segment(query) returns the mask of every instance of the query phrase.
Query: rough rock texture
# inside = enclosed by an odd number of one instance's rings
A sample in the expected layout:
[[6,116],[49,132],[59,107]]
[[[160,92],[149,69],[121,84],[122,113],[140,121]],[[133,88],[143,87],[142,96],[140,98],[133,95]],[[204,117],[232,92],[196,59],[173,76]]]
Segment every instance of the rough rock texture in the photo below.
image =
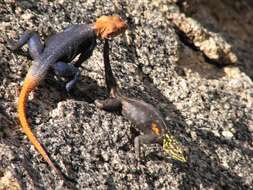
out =
[[[124,1],[66,0],[46,1],[26,1],[2,0],[0,4],[0,58],[0,189],[147,189],[253,189],[253,145],[252,140],[253,126],[252,111],[253,87],[252,83],[253,71],[253,37],[253,4],[251,0],[235,1],[228,0],[218,1],[190,0]],[[112,49],[111,58],[113,70],[124,93],[129,96],[144,100],[154,105],[162,112],[171,131],[189,151],[189,160],[187,164],[178,163],[163,155],[160,146],[144,146],[145,159],[140,163],[140,170],[135,169],[133,139],[138,133],[132,129],[133,125],[120,115],[98,110],[94,105],[94,100],[98,98],[102,99],[107,96],[103,81],[102,46],[101,41],[92,56],[83,67],[81,80],[71,95],[64,94],[64,80],[58,80],[50,73],[47,78],[31,96],[28,106],[28,116],[34,132],[45,146],[51,157],[67,175],[75,179],[77,183],[63,186],[61,181],[42,159],[21,131],[17,120],[16,103],[20,87],[31,61],[27,56],[14,54],[6,48],[6,38],[18,38],[26,29],[38,31],[43,39],[73,23],[87,23],[104,14],[116,14],[120,15],[129,23],[129,29],[126,34],[114,39],[111,44]],[[24,47],[24,53],[28,47]]]

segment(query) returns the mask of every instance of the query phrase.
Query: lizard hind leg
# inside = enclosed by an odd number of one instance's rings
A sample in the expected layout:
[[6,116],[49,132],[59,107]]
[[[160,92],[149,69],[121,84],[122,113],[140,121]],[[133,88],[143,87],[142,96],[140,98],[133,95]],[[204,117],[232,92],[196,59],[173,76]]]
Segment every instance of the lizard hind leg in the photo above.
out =
[[38,34],[34,32],[30,38],[28,42],[29,48],[29,53],[33,59],[39,59],[40,56],[43,51],[44,47],[40,40],[40,38]]
[[29,53],[33,59],[37,59],[39,58],[41,53],[42,53],[44,47],[42,43],[41,42],[39,35],[36,32],[32,31],[26,31],[20,38],[16,43],[14,40],[8,40],[8,45],[10,48],[10,49],[14,51],[19,49],[27,43],[28,43],[29,47]]

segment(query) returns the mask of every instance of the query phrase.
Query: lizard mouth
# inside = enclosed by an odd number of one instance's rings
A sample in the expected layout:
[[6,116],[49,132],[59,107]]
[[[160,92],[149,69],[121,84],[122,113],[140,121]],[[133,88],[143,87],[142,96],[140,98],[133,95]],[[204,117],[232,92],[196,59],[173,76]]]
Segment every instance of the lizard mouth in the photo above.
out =
[[116,36],[119,35],[124,32],[127,28],[126,24],[123,24],[125,25],[119,28],[115,31],[111,32],[107,34],[106,35],[107,38],[111,38]]

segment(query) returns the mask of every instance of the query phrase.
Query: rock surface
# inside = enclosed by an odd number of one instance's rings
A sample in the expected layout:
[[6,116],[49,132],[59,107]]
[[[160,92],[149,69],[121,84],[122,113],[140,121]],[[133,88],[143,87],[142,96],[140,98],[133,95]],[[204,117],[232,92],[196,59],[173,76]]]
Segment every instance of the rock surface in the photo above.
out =
[[[249,0],[242,1],[218,0],[209,1],[199,0],[118,1],[104,1],[86,0],[26,1],[2,0],[0,4],[1,21],[0,26],[0,72],[0,185],[8,183],[10,189],[211,189],[253,189],[253,145],[252,141],[253,125],[252,110],[253,88],[252,82],[253,74],[253,37],[253,3]],[[128,22],[129,28],[125,35],[115,38],[111,44],[111,60],[114,72],[123,93],[131,97],[142,99],[154,105],[162,112],[171,131],[189,151],[189,160],[187,164],[178,163],[163,155],[160,146],[144,146],[145,159],[140,163],[140,169],[136,170],[134,162],[134,152],[133,141],[137,132],[133,132],[131,123],[120,115],[101,111],[94,106],[94,99],[102,99],[107,96],[103,78],[102,41],[98,46],[89,60],[83,64],[82,77],[76,88],[71,95],[63,94],[64,81],[56,79],[50,74],[37,90],[31,94],[28,106],[28,116],[34,133],[45,146],[51,157],[67,175],[75,179],[77,183],[66,187],[42,159],[21,131],[17,119],[16,104],[20,87],[31,62],[27,56],[13,53],[6,48],[6,38],[16,38],[28,29],[37,31],[43,39],[52,34],[62,30],[70,24],[91,22],[101,15],[117,13]]]

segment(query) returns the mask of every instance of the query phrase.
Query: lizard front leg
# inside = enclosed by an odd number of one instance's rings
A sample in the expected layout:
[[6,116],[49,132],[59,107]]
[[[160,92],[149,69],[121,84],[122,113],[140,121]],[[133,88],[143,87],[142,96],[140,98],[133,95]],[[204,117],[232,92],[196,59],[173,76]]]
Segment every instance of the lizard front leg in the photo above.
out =
[[72,79],[67,83],[65,87],[68,93],[73,87],[74,87],[80,76],[80,72],[78,68],[77,68],[71,64],[68,64],[64,62],[60,61],[52,65],[52,67],[54,70],[55,74],[61,77],[72,77]]
[[140,135],[136,137],[135,137],[134,141],[135,153],[137,161],[140,161],[141,157],[141,145],[144,144],[154,144],[158,142],[158,136],[154,134],[143,134],[145,135]]
[[81,53],[77,61],[74,63],[75,67],[80,67],[82,63],[88,59],[92,54],[93,51],[96,46],[96,40],[93,40],[90,45],[85,51]]

